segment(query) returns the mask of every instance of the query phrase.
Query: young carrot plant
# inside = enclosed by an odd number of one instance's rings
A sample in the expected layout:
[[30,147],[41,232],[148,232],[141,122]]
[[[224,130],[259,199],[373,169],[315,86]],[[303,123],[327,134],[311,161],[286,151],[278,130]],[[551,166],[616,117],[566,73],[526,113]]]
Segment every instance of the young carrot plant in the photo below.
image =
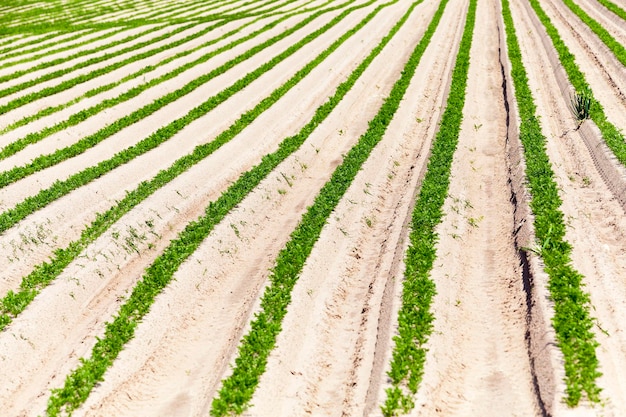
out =
[[[545,270],[549,277],[549,291],[554,304],[554,316],[552,321],[559,347],[563,353],[565,364],[566,401],[569,406],[577,406],[584,393],[590,401],[600,401],[600,389],[595,382],[600,375],[598,368],[599,364],[596,354],[598,344],[591,330],[594,324],[590,311],[589,295],[582,290],[582,275],[573,268],[571,258],[571,245],[564,240],[566,228],[560,208],[561,202],[551,166],[546,150],[546,139],[542,133],[532,93],[530,89],[512,17],[508,0],[502,0],[507,46],[512,68],[511,72],[520,120],[520,136],[526,163],[526,175],[531,196],[531,209],[535,217],[534,224],[539,253],[544,263]],[[535,0],[531,0],[535,9],[539,7]]]
[[436,256],[435,244],[438,238],[435,228],[440,222],[443,215],[442,207],[448,193],[449,179],[453,156],[458,142],[465,98],[472,40],[475,22],[476,0],[470,0],[464,29],[451,79],[450,91],[437,135],[432,146],[432,151],[412,215],[410,242],[405,258],[406,269],[404,275],[402,303],[398,318],[398,335],[394,337],[395,345],[393,351],[389,375],[393,387],[386,389],[387,399],[380,409],[385,417],[408,413],[414,406],[413,398],[416,393],[422,378],[426,352],[425,344],[432,330],[433,316],[429,308],[436,292],[435,283],[429,278]]
[[[191,255],[202,241],[219,222],[264,178],[283,160],[301,146],[304,141],[325,118],[352,86],[382,47],[380,47],[353,72],[349,79],[338,87],[334,96],[318,108],[312,120],[295,136],[287,138],[273,154],[266,155],[260,164],[242,175],[219,199],[208,206],[205,215],[196,221],[190,223],[153,263],[148,269],[112,322],[107,324],[104,337],[98,340],[90,358],[81,360],[81,365],[67,377],[64,387],[53,391],[48,403],[47,414],[54,417],[63,410],[70,412],[82,404],[97,381],[101,380],[105,371],[112,363],[126,342],[132,338],[137,324],[148,311],[156,296],[169,282],[181,263]],[[395,2],[381,5],[333,44],[332,51],[359,30],[383,8]],[[323,61],[330,52],[324,51],[318,58]],[[242,117],[242,124],[249,119]]]

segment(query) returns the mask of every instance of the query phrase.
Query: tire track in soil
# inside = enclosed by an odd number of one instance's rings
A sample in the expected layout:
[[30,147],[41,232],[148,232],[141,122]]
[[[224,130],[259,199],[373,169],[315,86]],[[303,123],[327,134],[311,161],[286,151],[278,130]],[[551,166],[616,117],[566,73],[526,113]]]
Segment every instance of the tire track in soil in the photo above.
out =
[[[379,305],[393,301],[382,297],[387,284],[395,279],[389,272],[397,269],[394,249],[401,244],[406,235],[405,219],[410,211],[412,191],[423,169],[444,98],[454,57],[450,52],[458,45],[465,8],[450,4],[417,71],[415,78],[385,136],[363,168],[338,206],[315,246],[294,289],[292,301],[274,352],[270,356],[266,372],[252,401],[253,407],[244,415],[257,416],[289,416],[304,412],[308,415],[370,415],[372,401],[365,402],[371,383],[380,387],[381,367],[374,367],[379,339]],[[430,20],[431,11],[425,21],[423,16],[414,16],[420,21],[421,33]],[[410,28],[418,25],[407,22]]]
[[[82,226],[91,222],[98,212],[103,212],[142,181],[150,179],[160,170],[168,166],[177,158],[193,150],[196,145],[210,140],[236,120],[246,104],[251,108],[276,87],[286,80],[316,52],[321,50],[331,42],[331,34],[326,34],[308,47],[296,53],[200,119],[195,121],[157,148],[116,169],[63,197],[28,217],[18,224],[0,235],[0,246],[8,249],[21,244],[24,236],[30,236],[43,227],[45,231],[44,245],[28,241],[21,246],[16,256],[12,253],[0,259],[0,265],[6,265],[13,271],[0,282],[0,294],[18,286],[20,278],[27,270],[47,258],[56,247],[63,247],[79,236]],[[0,190],[0,207],[6,209],[49,186],[57,179],[62,179],[105,158],[105,151],[112,155],[117,149],[113,146],[130,146],[129,137],[142,139],[169,120],[184,114],[204,99],[240,77],[241,68],[236,67],[192,93],[183,97],[156,113],[124,129],[85,153],[23,179]],[[278,53],[280,48],[290,44],[281,42],[265,54],[261,53],[245,61],[246,68],[255,68]],[[346,25],[353,24],[368,13],[368,10],[357,10],[347,18]],[[334,17],[332,13],[307,29],[307,34]],[[183,82],[188,82],[194,74],[185,74]],[[306,35],[298,33],[296,38],[287,37],[293,41]]]
[[431,308],[435,317],[433,332],[429,340],[423,381],[417,394],[416,405],[411,415],[471,416],[537,416],[541,413],[534,385],[526,339],[527,325],[526,296],[520,263],[514,240],[514,208],[510,201],[506,142],[507,116],[503,100],[498,44],[489,40],[498,39],[499,8],[496,1],[478,2],[477,21],[485,23],[476,26],[471,54],[467,94],[459,142],[453,161],[449,194],[444,205],[445,216],[438,229],[437,259],[431,275],[438,289]]
[[561,208],[568,225],[565,238],[573,247],[572,258],[574,267],[584,275],[585,291],[589,293],[593,308],[591,313],[597,320],[597,325],[592,329],[600,346],[596,350],[603,376],[598,379],[598,384],[602,389],[603,405],[591,406],[585,402],[571,412],[584,415],[620,416],[626,408],[626,378],[620,370],[626,366],[626,336],[623,329],[624,318],[626,314],[626,286],[624,282],[626,267],[626,219],[622,206],[606,185],[596,168],[587,148],[578,131],[572,129],[575,125],[552,68],[542,63],[551,62],[539,38],[547,35],[539,30],[540,24],[534,19],[530,24],[526,13],[531,13],[530,6],[526,5],[524,12],[516,11],[521,33],[530,33],[520,43],[528,72],[531,89],[536,92],[536,102],[544,133],[547,139],[547,151],[552,163],[559,189],[559,195],[563,201]]
[[[0,334],[0,342],[6,355],[3,360],[10,358],[17,363],[18,352],[23,351],[30,364],[19,366],[19,371],[6,366],[2,368],[2,372],[11,375],[12,385],[20,394],[7,392],[8,386],[3,387],[0,397],[10,398],[14,408],[28,403],[32,410],[41,409],[47,387],[63,383],[59,380],[75,365],[77,358],[85,355],[93,345],[93,336],[99,334],[102,322],[113,314],[124,296],[124,291],[132,286],[145,266],[156,254],[147,252],[136,260],[122,265],[121,271],[112,273],[105,281],[94,275],[82,275],[80,262],[76,262],[51,286],[11,325],[12,333],[24,336],[15,341],[4,332]],[[274,134],[273,142],[292,133],[326,97],[327,91],[333,84],[318,81],[322,79],[336,83],[345,76],[342,69],[345,65],[353,66],[352,54],[358,56],[366,53],[356,48],[361,40],[354,38],[350,45],[345,46],[349,52],[339,50],[322,65],[325,69],[317,71],[317,75],[309,77],[301,88],[318,93],[306,102],[307,110],[297,111],[302,102],[301,92],[296,88],[276,112],[281,115],[290,115],[282,119],[288,131],[275,131],[277,114],[267,115],[264,121],[239,139],[248,143],[238,143],[230,152],[254,157],[267,152],[267,146],[272,146],[269,140]],[[309,158],[319,160],[316,170],[311,171],[312,181],[323,181],[322,173],[328,173],[328,166],[334,164],[342,150],[337,150],[324,160],[311,148]],[[35,324],[46,327],[42,320],[44,310],[47,321],[57,323],[47,325],[58,329],[58,335],[32,333]],[[355,126],[366,125],[359,119],[364,112],[356,112],[348,116],[343,112],[343,120],[352,120]],[[236,177],[238,167],[220,164],[221,170]],[[45,364],[35,357],[33,350],[45,349],[47,358]],[[92,272],[100,266],[103,271],[107,265],[101,258],[87,268]],[[196,212],[183,220],[195,219],[207,202],[200,200]],[[167,210],[172,202],[162,196],[156,200]],[[357,99],[367,107],[374,107],[368,97],[363,95]],[[206,180],[206,175],[196,175],[195,185],[201,187]],[[267,139],[258,144],[253,143],[259,138],[258,132],[266,132]],[[344,29],[341,25],[331,30],[330,36],[335,37]],[[368,38],[382,29],[368,30],[365,45],[373,41]],[[88,288],[77,287],[71,279],[75,276],[80,276],[80,283]],[[233,232],[229,225],[225,224],[226,233],[231,237]],[[305,186],[307,193],[313,193],[315,187]],[[285,219],[292,218],[291,209],[286,212]],[[174,227],[184,226],[186,221],[180,220]],[[284,229],[286,235],[291,228],[278,226],[278,230]],[[290,169],[301,169],[299,164],[294,163]],[[269,227],[268,232],[272,235],[277,228]],[[297,210],[304,210],[305,204],[300,203]],[[262,193],[259,199],[266,200],[266,194]],[[181,328],[169,329],[178,334]],[[138,223],[146,219],[139,214]],[[232,259],[224,254],[228,265]],[[392,70],[381,65],[383,72]],[[223,182],[224,188],[233,179]],[[233,158],[218,158],[214,160],[229,160]],[[76,316],[75,309],[80,309],[81,313]],[[162,226],[166,229],[171,226],[166,223]],[[267,263],[274,259],[268,256]],[[272,178],[272,182],[276,182],[278,178]],[[35,379],[32,372],[38,374]],[[274,190],[272,195],[279,195]],[[45,367],[43,372],[40,366]]]

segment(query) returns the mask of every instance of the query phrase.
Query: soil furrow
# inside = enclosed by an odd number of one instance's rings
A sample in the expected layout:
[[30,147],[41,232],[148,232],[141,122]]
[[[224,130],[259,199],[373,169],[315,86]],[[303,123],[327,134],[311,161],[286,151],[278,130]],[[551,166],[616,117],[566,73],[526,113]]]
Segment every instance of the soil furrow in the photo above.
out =
[[[257,416],[288,416],[303,412],[310,415],[368,415],[374,410],[366,399],[371,385],[380,386],[383,375],[375,374],[374,351],[382,346],[377,344],[380,330],[379,315],[381,303],[390,303],[391,299],[382,300],[386,282],[395,278],[390,272],[398,269],[393,249],[404,239],[406,217],[410,210],[413,189],[423,169],[445,95],[455,51],[461,32],[465,8],[451,2],[410,87],[387,132],[338,206],[311,254],[294,290],[292,303],[284,322],[284,329],[277,341],[277,347],[271,356],[250,410],[246,415]],[[416,17],[423,29],[428,22],[430,14]]]
[[499,9],[496,1],[478,2],[477,21],[485,23],[476,26],[469,70],[468,87],[459,143],[453,161],[449,194],[443,208],[445,216],[438,229],[437,259],[431,275],[438,293],[433,300],[434,330],[427,344],[428,348],[424,378],[417,396],[414,415],[432,416],[499,415],[523,416],[540,415],[526,344],[526,300],[520,263],[514,242],[514,208],[509,200],[509,184],[506,142],[507,115],[503,100],[498,45],[488,40],[498,38]]
[[593,314],[598,323],[593,330],[600,345],[596,352],[603,375],[598,380],[604,405],[593,411],[587,403],[579,407],[580,411],[618,416],[626,407],[624,400],[624,378],[617,370],[622,368],[626,359],[623,332],[617,323],[626,306],[621,297],[626,289],[618,271],[626,270],[623,254],[626,253],[626,246],[621,238],[626,231],[623,208],[606,185],[596,168],[587,148],[578,131],[574,130],[575,124],[552,69],[540,63],[551,61],[539,40],[544,34],[537,30],[536,22],[531,24],[524,13],[514,9],[514,13],[519,16],[520,32],[531,31],[534,35],[523,37],[520,45],[525,58],[531,87],[536,93],[536,103],[547,141],[547,149],[560,190],[559,195],[563,201],[561,208],[567,222],[566,240],[573,245],[572,259],[574,267],[584,275],[585,291],[590,294]]

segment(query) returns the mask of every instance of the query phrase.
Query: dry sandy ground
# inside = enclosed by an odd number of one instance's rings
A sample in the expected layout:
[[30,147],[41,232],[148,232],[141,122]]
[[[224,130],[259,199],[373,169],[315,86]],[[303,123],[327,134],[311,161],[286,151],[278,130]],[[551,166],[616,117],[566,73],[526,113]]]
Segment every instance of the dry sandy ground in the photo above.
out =
[[[599,381],[603,394],[604,408],[595,410],[587,410],[584,415],[622,415],[626,407],[624,396],[626,388],[623,373],[619,371],[625,364],[624,333],[622,324],[626,305],[623,299],[626,244],[623,238],[626,228],[623,206],[613,194],[598,171],[569,111],[565,97],[553,70],[543,63],[550,61],[549,55],[538,55],[541,50],[539,35],[523,37],[523,49],[529,57],[527,66],[532,90],[537,93],[539,113],[543,122],[544,133],[548,139],[547,146],[563,201],[562,209],[568,225],[566,238],[573,246],[573,264],[585,277],[585,288],[590,294],[593,307],[592,315],[597,321],[597,326],[593,329],[600,344],[597,354],[600,361],[602,376]],[[577,53],[580,58],[579,64],[588,77],[593,90],[599,92],[600,100],[610,96],[610,88],[602,88],[600,72],[591,63],[596,60],[585,59],[586,53]],[[611,119],[617,114],[614,109],[621,104],[616,99],[602,103]],[[563,38],[569,41],[568,46],[572,47],[571,38],[560,19],[553,19]],[[626,121],[623,116],[612,121],[618,126],[626,126]],[[522,19],[528,26],[521,26],[521,30],[534,28],[528,19]],[[575,19],[569,17],[570,24],[578,24]],[[561,12],[566,12],[565,7],[560,5]],[[601,62],[604,56],[599,53],[598,58]],[[580,52],[580,48],[571,51]]]
[[[512,1],[512,12],[563,204],[575,266],[583,275],[591,297],[601,368],[602,406],[585,404],[573,410],[563,406],[562,360],[549,323],[551,309],[539,260],[520,258],[519,246],[532,245],[532,224],[520,170],[521,149],[514,132],[516,123],[498,0],[480,0],[478,5],[463,122],[442,223],[438,227],[437,259],[431,275],[438,289],[432,306],[435,322],[413,416],[621,416],[626,408],[626,338],[623,325],[626,314],[626,221],[624,203],[616,193],[626,182],[623,171],[602,147],[590,146],[595,130],[589,125],[578,131],[567,106],[569,89],[555,65],[554,52],[525,1]],[[397,324],[409,220],[446,98],[469,0],[451,0],[390,127],[330,217],[297,282],[281,332],[246,416],[378,416],[389,385],[387,373]],[[432,17],[438,2],[425,0],[323,124],[220,223],[176,273],[110,369],[75,416],[207,416],[222,379],[230,374],[240,339],[247,332],[276,257],[308,206],[376,113]],[[104,325],[115,314],[144,271],[176,235],[243,173],[276,149],[282,139],[297,132],[405,12],[410,3],[401,0],[380,13],[233,140],[139,204],[85,250],[0,335],[0,415],[34,416],[43,414],[51,388],[61,387],[67,375],[91,350]],[[0,235],[0,296],[18,288],[22,275],[79,236],[83,227],[136,186],[200,144],[211,140],[376,7],[371,5],[350,14],[342,22],[153,151],[54,202]],[[146,137],[332,19],[339,11],[324,15],[296,33],[79,156],[0,189],[0,210],[8,209],[44,187],[103,160]],[[547,0],[543,3],[614,124],[626,128],[625,71],[559,0]],[[130,100],[0,162],[2,171],[72,143],[171,91],[305,18],[297,15],[264,34]],[[173,54],[182,46],[11,112],[0,128],[51,104],[63,102]],[[129,81],[111,91],[80,102],[64,111],[0,136],[0,147],[143,82]],[[624,28],[593,0],[579,2],[624,42]],[[263,19],[228,39],[149,74],[148,80],[263,26]],[[195,46],[247,22],[233,23],[190,44]],[[148,16],[153,9],[138,9],[135,17]],[[209,13],[201,8],[187,13]]]

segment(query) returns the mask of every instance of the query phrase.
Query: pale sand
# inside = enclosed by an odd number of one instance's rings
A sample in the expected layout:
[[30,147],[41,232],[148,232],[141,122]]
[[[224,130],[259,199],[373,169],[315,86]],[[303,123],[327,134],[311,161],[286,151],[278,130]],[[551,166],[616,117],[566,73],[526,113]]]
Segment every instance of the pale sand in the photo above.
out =
[[[554,69],[554,56],[527,5],[513,1],[513,16],[563,202],[575,267],[584,275],[597,320],[603,408],[585,403],[572,411],[563,404],[562,357],[555,345],[545,275],[537,258],[530,253],[529,276],[524,275],[518,248],[532,245],[532,219],[520,167],[524,163],[515,132],[517,117],[508,79],[511,128],[507,131],[499,53],[505,55],[497,0],[478,3],[463,124],[453,167],[432,276],[438,290],[433,303],[434,331],[429,340],[424,377],[416,397],[415,416],[556,416],[619,415],[626,407],[626,381],[621,372],[626,359],[624,262],[626,227],[623,203],[612,194],[625,185],[622,168],[592,144],[593,126],[576,131],[567,106],[567,83]],[[303,269],[277,341],[246,416],[347,416],[380,415],[399,309],[410,216],[445,102],[468,1],[451,0],[394,120],[330,218]],[[213,230],[158,298],[126,347],[75,416],[206,416],[223,378],[229,375],[241,336],[247,332],[267,282],[268,271],[307,207],[377,111],[438,5],[428,0],[414,11],[409,20],[324,123]],[[185,226],[203,213],[204,207],[287,136],[295,133],[387,32],[409,6],[402,2],[387,8],[232,141],[137,206],[99,238],[0,335],[0,402],[6,415],[42,415],[51,388],[58,387],[92,347],[144,271]],[[243,112],[256,104],[375,6],[359,11],[158,148],[44,208],[0,235],[0,295],[17,288],[23,274],[79,235],[83,227],[139,183],[229,126]],[[102,160],[153,132],[331,19],[336,13],[326,16],[250,60],[84,154],[0,190],[0,207],[6,209],[55,181]],[[605,51],[589,36],[571,36],[584,31],[563,5],[555,1],[545,5],[613,121],[624,127],[623,79]],[[295,17],[259,38],[107,112],[106,118],[117,118],[179,86],[305,17]],[[4,170],[69,143],[105,125],[100,117],[71,128],[0,163]],[[134,86],[134,81],[72,107],[72,112]],[[69,114],[69,110],[18,130],[20,135],[36,130]],[[123,76],[120,71],[93,81],[91,87]],[[82,89],[50,97],[67,101]],[[23,109],[25,115],[48,102],[43,100]],[[43,243],[27,242],[40,232]],[[590,0],[583,7],[598,7]]]

